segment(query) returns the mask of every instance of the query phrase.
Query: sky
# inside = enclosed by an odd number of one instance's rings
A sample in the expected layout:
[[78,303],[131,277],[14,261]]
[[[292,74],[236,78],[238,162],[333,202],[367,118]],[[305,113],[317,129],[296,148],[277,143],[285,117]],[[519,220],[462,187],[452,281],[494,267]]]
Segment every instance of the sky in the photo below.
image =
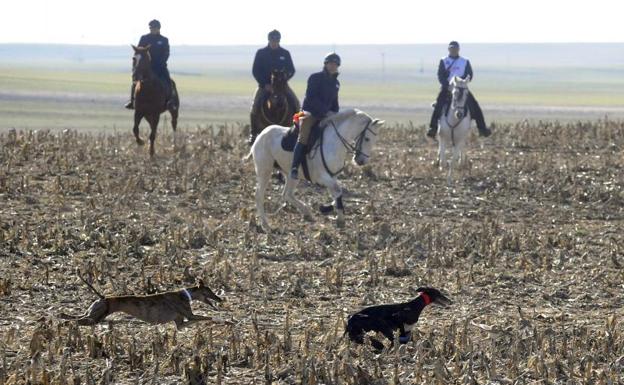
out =
[[451,40],[474,43],[557,42],[624,42],[624,29],[620,28],[622,0],[522,0],[518,1],[454,0],[386,0],[382,1],[274,0],[209,0],[205,1],[169,0],[110,0],[104,1],[76,0],[7,0],[0,7],[0,43],[60,43],[102,45],[118,45],[136,43],[140,35],[148,32],[147,23],[154,17],[162,22],[162,34],[168,37],[172,45],[220,45],[265,44],[267,32],[275,28],[282,32],[282,44],[395,44],[446,43]]

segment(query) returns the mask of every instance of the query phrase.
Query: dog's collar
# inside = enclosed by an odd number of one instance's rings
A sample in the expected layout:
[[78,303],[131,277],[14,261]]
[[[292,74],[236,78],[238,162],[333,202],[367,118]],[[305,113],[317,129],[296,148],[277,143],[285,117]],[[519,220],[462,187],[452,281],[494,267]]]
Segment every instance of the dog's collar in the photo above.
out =
[[192,297],[188,290],[185,287],[183,290],[182,288],[182,294],[190,301],[188,302],[192,301]]
[[422,297],[424,302],[425,306],[431,303],[432,302],[430,297],[426,293],[422,292],[421,291],[420,297]]

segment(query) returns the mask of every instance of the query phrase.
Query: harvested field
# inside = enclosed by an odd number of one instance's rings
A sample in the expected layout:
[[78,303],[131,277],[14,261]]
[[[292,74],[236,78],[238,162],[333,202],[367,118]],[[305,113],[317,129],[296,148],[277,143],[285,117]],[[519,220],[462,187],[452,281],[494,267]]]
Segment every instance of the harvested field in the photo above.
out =
[[[252,164],[240,162],[248,150],[243,127],[225,126],[180,133],[175,149],[169,130],[160,129],[155,160],[150,160],[145,147],[137,148],[130,135],[40,131],[11,131],[0,136],[0,384],[484,384],[624,384],[624,157],[624,121],[598,121],[561,124],[547,122],[498,125],[492,138],[470,141],[467,159],[454,186],[446,187],[446,174],[432,165],[437,149],[424,139],[424,128],[397,126],[383,130],[370,167],[349,166],[341,177],[346,189],[347,225],[336,229],[333,218],[319,215],[309,224],[291,209],[269,218],[275,230],[267,235],[257,230],[253,204],[254,177]],[[96,297],[75,275],[78,268],[106,295],[137,294],[183,288],[201,278],[226,301],[216,311],[194,302],[194,312],[216,317],[215,323],[198,323],[178,331],[172,323],[155,327],[120,314],[95,327],[80,327],[57,318],[59,312],[82,313]],[[455,301],[451,308],[425,308],[411,342],[376,355],[368,347],[351,344],[342,337],[346,316],[364,306],[412,299],[420,285],[439,288]],[[328,201],[328,193],[309,185],[299,189],[299,196],[314,206]],[[280,205],[281,185],[272,184],[269,213]]]

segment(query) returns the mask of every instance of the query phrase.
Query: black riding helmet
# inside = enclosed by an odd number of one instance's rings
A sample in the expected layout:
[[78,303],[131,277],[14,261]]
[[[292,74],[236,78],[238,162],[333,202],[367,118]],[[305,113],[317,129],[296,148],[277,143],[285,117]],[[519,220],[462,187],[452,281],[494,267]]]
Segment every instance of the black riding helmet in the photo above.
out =
[[277,30],[275,29],[270,32],[269,32],[268,36],[268,40],[281,40],[281,33]]
[[155,28],[160,29],[161,27],[161,25],[159,21],[155,19],[149,22],[149,27],[151,28]]
[[335,63],[339,66],[341,65],[341,59],[339,55],[334,52],[327,54],[324,59],[324,64],[326,64],[330,62]]

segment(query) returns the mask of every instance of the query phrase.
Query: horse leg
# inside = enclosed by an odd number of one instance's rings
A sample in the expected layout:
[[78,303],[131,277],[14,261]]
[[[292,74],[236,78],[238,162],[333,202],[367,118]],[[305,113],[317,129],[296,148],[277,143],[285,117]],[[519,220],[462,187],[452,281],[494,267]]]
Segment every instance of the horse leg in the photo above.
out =
[[256,165],[256,179],[257,179],[255,195],[255,199],[257,215],[261,222],[261,228],[267,233],[271,231],[266,214],[264,205],[265,195],[266,189],[271,179],[271,168],[266,168],[262,170]]
[[457,163],[458,163],[460,152],[461,151],[458,145],[454,145],[452,149],[452,153],[451,157],[449,161],[449,168],[448,173],[447,182],[449,186],[453,184],[452,175],[453,165]]
[[171,121],[173,132],[173,145],[175,150],[177,143],[177,129],[178,109],[176,108],[174,109],[170,109],[169,111],[171,115],[172,120]]
[[313,221],[313,217],[309,208],[302,202],[295,197],[294,192],[299,180],[290,178],[290,174],[286,172],[286,181],[283,193],[283,196],[285,200],[295,206],[299,212],[303,215],[305,220],[309,221]]
[[439,138],[438,160],[438,166],[440,170],[441,171],[442,171],[445,165],[446,161],[446,154],[445,143],[443,139]]
[[340,228],[344,227],[345,222],[344,215],[345,211],[343,202],[342,189],[340,185],[337,180],[332,178],[330,183],[327,185],[330,193],[334,201],[333,203],[336,209],[337,213],[336,225]]
[[133,131],[136,141],[137,145],[141,146],[144,145],[144,141],[140,138],[139,128],[140,122],[143,118],[143,114],[140,112],[135,110],[134,117],[134,122]]
[[157,127],[159,122],[160,114],[151,115],[148,121],[150,124],[151,132],[149,137],[150,143],[150,155],[152,158],[155,154],[155,149],[154,145],[156,137],[157,131]]

